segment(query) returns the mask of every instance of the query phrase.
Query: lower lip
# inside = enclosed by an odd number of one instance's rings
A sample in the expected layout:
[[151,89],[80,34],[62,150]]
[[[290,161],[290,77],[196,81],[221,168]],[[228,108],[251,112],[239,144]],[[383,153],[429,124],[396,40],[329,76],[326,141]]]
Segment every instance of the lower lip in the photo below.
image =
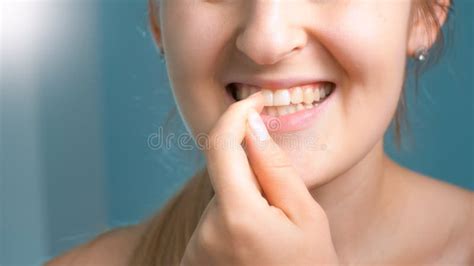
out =
[[300,131],[309,128],[313,123],[321,114],[327,107],[327,106],[332,100],[338,88],[335,88],[329,96],[321,103],[319,105],[312,108],[303,110],[290,114],[276,117],[263,114],[261,116],[267,128],[270,132],[279,133],[291,132],[296,131]]

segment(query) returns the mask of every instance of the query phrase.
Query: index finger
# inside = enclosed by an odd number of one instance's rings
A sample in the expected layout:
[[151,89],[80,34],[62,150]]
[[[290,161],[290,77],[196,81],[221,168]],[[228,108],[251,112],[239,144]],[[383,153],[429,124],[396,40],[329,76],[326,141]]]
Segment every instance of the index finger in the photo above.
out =
[[262,202],[264,199],[261,194],[261,189],[255,176],[250,166],[246,153],[241,145],[246,133],[248,112],[253,109],[259,112],[263,109],[263,99],[261,92],[257,92],[246,99],[232,104],[220,118],[211,132],[209,136],[209,145],[205,151],[205,153],[210,180],[214,188],[217,199],[220,205],[231,210],[246,208]]

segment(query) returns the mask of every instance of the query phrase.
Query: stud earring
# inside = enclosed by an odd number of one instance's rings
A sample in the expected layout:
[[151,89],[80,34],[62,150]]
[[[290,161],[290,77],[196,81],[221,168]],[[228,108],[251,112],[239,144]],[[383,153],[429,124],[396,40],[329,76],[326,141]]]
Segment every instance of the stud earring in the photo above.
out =
[[160,61],[163,63],[165,63],[165,60],[164,51],[161,47],[159,50],[160,50],[159,54],[160,52]]
[[428,57],[429,53],[428,54],[428,49],[424,47],[422,47],[416,51],[414,57],[416,61],[421,62],[426,61]]

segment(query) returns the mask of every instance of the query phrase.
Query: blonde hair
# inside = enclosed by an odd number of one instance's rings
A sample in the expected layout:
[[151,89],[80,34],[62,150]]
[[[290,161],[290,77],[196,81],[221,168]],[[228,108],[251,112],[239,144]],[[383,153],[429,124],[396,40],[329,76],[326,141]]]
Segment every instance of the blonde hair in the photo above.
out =
[[[214,191],[210,181],[206,169],[200,171],[187,182],[149,221],[147,227],[134,251],[128,264],[136,266],[179,265],[181,259],[185,251],[185,249],[199,221],[204,210],[214,195]],[[452,4],[447,6],[442,6],[435,0],[416,0],[418,5],[414,15],[414,19],[422,19],[430,29],[434,25],[440,30],[438,38],[435,43],[438,55],[440,55],[442,50],[443,38],[440,25],[436,13],[436,5],[449,14],[449,9],[452,9]],[[406,109],[404,95],[402,94],[393,122],[395,123],[395,135],[399,141],[400,135],[400,129],[405,118],[404,115]],[[158,32],[156,0],[149,0],[149,19],[151,30]],[[414,69],[416,78],[421,73],[421,69]],[[437,58],[431,53],[431,58]],[[435,59],[431,59],[433,63]]]

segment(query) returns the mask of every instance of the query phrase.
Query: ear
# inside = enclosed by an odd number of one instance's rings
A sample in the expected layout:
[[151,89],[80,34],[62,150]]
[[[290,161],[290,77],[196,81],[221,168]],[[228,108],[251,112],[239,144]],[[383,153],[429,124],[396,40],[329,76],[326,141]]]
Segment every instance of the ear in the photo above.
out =
[[[412,56],[422,47],[429,49],[431,48],[437,39],[442,27],[446,21],[448,16],[451,0],[414,0],[415,2],[412,17],[412,22],[408,42],[408,55]],[[427,12],[427,8],[433,9],[434,17],[429,12]]]
[[161,34],[159,15],[159,6],[158,1],[154,0],[149,0],[149,7],[148,5],[149,11],[149,18],[150,30],[157,46],[160,50],[163,50]]

